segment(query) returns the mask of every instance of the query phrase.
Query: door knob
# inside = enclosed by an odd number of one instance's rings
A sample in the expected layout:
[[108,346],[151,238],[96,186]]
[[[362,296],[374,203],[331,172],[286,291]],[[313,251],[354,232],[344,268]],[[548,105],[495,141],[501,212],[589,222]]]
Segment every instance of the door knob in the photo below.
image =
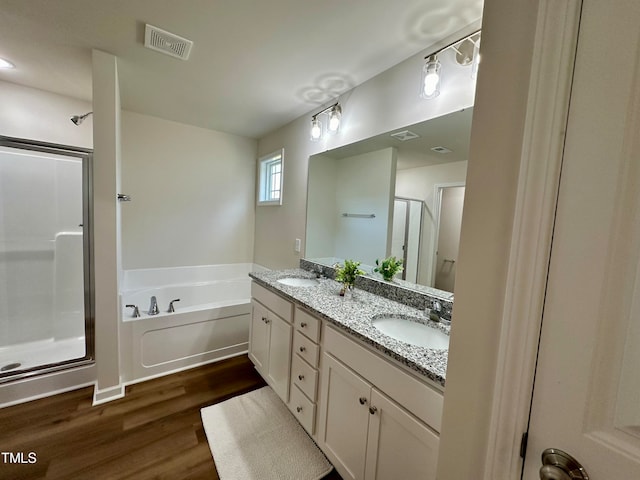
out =
[[548,448],[542,454],[542,461],[543,465],[540,470],[540,480],[589,480],[589,477],[581,464],[570,455],[563,451],[558,449]]

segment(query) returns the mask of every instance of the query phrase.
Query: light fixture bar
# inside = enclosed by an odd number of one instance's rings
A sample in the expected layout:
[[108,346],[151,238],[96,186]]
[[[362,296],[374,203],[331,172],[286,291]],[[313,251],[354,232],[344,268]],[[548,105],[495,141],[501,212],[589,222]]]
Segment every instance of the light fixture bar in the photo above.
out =
[[481,32],[481,29],[478,29],[470,34],[455,41],[450,43],[447,45],[439,49],[434,52],[429,54],[424,57],[426,61],[426,59],[431,56],[437,55],[447,49],[453,47],[474,36],[480,32]]
[[335,107],[339,106],[339,102],[337,102],[332,105],[313,115],[312,116],[312,120],[315,120],[318,115],[324,114],[328,112]]

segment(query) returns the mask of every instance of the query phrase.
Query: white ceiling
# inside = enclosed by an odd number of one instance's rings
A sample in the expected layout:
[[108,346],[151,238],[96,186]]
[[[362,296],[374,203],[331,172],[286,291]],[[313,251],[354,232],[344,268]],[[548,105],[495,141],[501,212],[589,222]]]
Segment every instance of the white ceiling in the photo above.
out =
[[[122,105],[124,109],[211,129],[257,138],[328,102],[353,87],[479,20],[482,10],[482,0],[77,0],[0,0],[0,56],[16,64],[16,70],[0,70],[0,79],[91,101],[91,49],[96,48],[118,56]],[[145,22],[194,41],[194,46],[187,62],[143,48]]]

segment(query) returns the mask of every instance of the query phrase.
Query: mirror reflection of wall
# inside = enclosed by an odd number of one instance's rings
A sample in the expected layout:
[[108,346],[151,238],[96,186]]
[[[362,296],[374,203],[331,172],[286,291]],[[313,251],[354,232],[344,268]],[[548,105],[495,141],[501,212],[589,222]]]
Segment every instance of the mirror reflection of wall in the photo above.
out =
[[458,253],[462,216],[465,190],[465,186],[443,186],[438,188],[437,196],[439,197],[439,216],[436,254],[435,277],[433,286],[438,289],[453,292],[455,280],[456,264]]
[[345,157],[338,160],[325,155],[315,155],[309,165],[307,239],[306,252],[314,252],[313,258],[321,257],[325,258],[325,263],[333,264],[346,258],[354,258],[361,262],[367,271],[371,269],[376,259],[386,255],[390,241],[393,202],[396,170],[396,151],[393,147]]
[[[437,271],[441,270],[445,278],[435,287],[452,293],[455,274],[455,262],[449,270],[439,267],[436,255],[438,248],[438,224],[442,224],[448,235],[446,242],[455,245],[449,219],[439,219],[441,203],[437,185],[465,185],[472,112],[470,108],[329,151],[311,157],[309,163],[306,246],[304,257],[329,265],[348,259],[355,259],[366,265],[373,265],[376,258],[382,259],[390,255],[407,259],[403,278],[408,282],[434,287]],[[341,213],[376,213],[376,219],[352,218],[347,223]],[[393,157],[378,174],[379,164],[366,158]],[[353,212],[341,211],[347,209],[341,191],[353,192],[349,207]],[[457,260],[457,246],[454,253],[446,253],[449,260]],[[344,238],[356,239],[353,243]]]

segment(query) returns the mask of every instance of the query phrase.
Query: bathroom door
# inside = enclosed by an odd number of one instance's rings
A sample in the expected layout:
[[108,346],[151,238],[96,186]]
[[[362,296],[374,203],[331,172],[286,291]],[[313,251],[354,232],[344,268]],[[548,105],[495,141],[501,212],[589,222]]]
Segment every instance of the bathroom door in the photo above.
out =
[[[591,480],[640,479],[640,133],[640,3],[636,0],[619,0],[612,2],[584,0],[558,200],[530,421],[529,438],[523,478],[529,480],[540,479],[541,456],[547,448],[561,449],[583,465]],[[578,476],[561,476],[551,465],[542,478],[583,478]],[[561,459],[561,453],[547,458]]]

